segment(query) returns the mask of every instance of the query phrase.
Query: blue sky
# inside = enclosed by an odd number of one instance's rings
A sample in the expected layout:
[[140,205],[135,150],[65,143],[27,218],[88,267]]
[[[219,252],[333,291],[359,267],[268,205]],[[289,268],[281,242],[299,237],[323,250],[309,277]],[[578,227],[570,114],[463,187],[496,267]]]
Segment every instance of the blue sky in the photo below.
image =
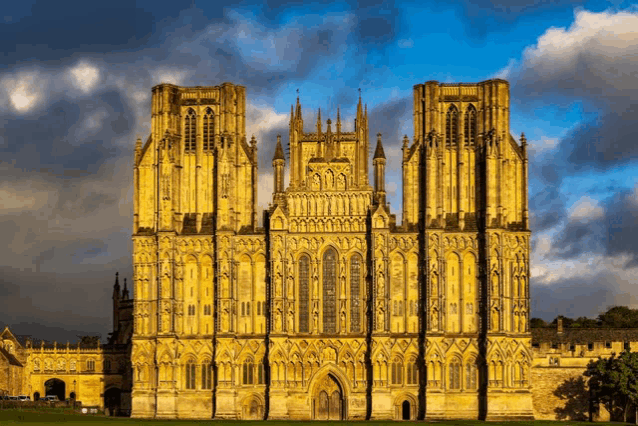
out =
[[636,184],[638,149],[638,9],[629,2],[557,0],[551,2],[471,0],[454,3],[355,1],[329,3],[262,1],[206,2],[178,1],[42,2],[34,0],[4,4],[0,17],[0,234],[5,240],[0,257],[0,323],[10,324],[17,332],[64,340],[89,332],[108,333],[110,321],[110,293],[115,270],[123,277],[131,278],[132,156],[136,137],[148,135],[150,88],[161,81],[187,85],[215,85],[227,81],[246,85],[249,94],[248,132],[257,136],[260,162],[259,205],[267,206],[272,188],[271,160],[278,132],[287,143],[288,114],[299,90],[308,131],[314,124],[316,110],[321,107],[323,119],[334,118],[340,106],[345,129],[351,127],[359,91],[369,107],[371,140],[381,131],[388,158],[388,187],[393,212],[401,213],[400,146],[403,133],[412,138],[412,86],[427,81],[474,82],[500,76],[511,82],[511,132],[516,139],[524,131],[530,145],[530,206],[533,230],[532,281],[532,315],[549,320],[558,314],[594,316],[614,304],[638,305],[638,188]]

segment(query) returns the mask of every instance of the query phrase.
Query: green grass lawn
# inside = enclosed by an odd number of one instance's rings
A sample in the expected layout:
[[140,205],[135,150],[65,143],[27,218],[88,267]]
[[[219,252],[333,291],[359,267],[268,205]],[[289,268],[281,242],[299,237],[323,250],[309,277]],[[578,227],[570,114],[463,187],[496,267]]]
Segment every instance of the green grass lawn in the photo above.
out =
[[[108,425],[112,426],[134,424],[148,424],[154,426],[168,425],[172,426],[181,425],[200,425],[204,422],[214,422],[217,426],[247,424],[251,426],[259,426],[263,425],[274,426],[294,425],[310,422],[292,421],[251,421],[247,422],[218,420],[211,421],[201,420],[147,420],[124,418],[109,417],[94,415],[82,415],[74,413],[68,409],[60,409],[56,411],[30,411],[14,409],[0,410],[0,425],[14,425],[26,423],[50,424],[54,426],[58,426],[62,422],[74,422],[78,424],[86,423],[92,426]],[[451,421],[427,421],[418,423],[426,425],[481,425],[541,426],[551,426],[558,425],[563,426],[592,425],[592,423],[567,421],[551,421],[491,422],[487,423],[478,421]],[[311,426],[332,426],[344,424],[360,425],[364,422],[324,422],[314,421]],[[378,421],[365,422],[375,425],[396,425],[402,422]],[[594,423],[601,426],[613,424],[617,425],[620,423]]]

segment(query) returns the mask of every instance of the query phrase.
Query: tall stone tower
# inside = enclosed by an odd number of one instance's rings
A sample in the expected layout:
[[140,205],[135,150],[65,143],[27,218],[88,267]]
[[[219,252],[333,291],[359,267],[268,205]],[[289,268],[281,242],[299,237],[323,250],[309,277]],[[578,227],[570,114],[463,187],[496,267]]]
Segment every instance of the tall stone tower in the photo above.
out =
[[431,81],[414,86],[414,146],[404,143],[403,155],[404,185],[403,219],[406,226],[418,226],[425,258],[422,273],[423,324],[425,337],[425,398],[427,402],[427,417],[476,417],[489,419],[533,417],[530,392],[531,338],[529,327],[529,249],[530,238],[527,201],[527,155],[524,135],[520,146],[509,133],[509,84],[502,80],[490,80],[476,84],[442,84]]
[[[223,256],[216,256],[219,239],[229,235],[253,232],[256,223],[257,151],[255,139],[247,141],[245,131],[245,88],[226,83],[218,87],[178,87],[167,83],[153,87],[151,133],[145,145],[138,139],[135,151],[134,185],[135,189],[133,234],[135,297],[132,360],[134,371],[134,387],[132,397],[132,416],[137,417],[210,417],[212,413],[212,383],[215,325],[219,305],[227,312],[235,308],[232,303],[234,296],[228,283],[215,295],[217,268],[226,273],[222,279],[228,279],[230,263],[222,263]],[[227,317],[219,319],[225,321],[226,331],[235,329]]]

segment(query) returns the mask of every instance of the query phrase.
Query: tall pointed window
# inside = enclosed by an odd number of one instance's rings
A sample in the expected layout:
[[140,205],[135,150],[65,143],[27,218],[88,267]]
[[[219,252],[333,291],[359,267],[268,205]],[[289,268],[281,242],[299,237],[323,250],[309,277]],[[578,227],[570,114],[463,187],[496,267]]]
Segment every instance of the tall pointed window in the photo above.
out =
[[451,105],[448,110],[446,117],[446,142],[447,146],[457,146],[458,128],[458,112],[457,108],[453,105]]
[[196,116],[195,112],[192,108],[188,110],[185,120],[184,129],[184,133],[185,151],[194,153],[196,149]]
[[360,320],[361,316],[360,307],[360,301],[361,297],[360,293],[361,273],[361,265],[362,263],[360,255],[355,255],[351,257],[350,268],[350,287],[351,309],[350,315],[351,317],[351,321],[350,332],[360,332]]
[[211,108],[207,108],[203,123],[203,148],[204,152],[208,152],[213,149],[214,133],[214,114]]
[[337,274],[336,268],[337,264],[336,253],[334,249],[330,248],[324,253],[323,260],[323,329],[324,333],[336,333],[336,280]]
[[465,112],[464,123],[464,142],[466,146],[474,146],[476,139],[476,123],[477,113],[475,107],[471,104]]
[[309,330],[309,277],[310,261],[309,257],[304,255],[299,259],[299,332],[307,333]]

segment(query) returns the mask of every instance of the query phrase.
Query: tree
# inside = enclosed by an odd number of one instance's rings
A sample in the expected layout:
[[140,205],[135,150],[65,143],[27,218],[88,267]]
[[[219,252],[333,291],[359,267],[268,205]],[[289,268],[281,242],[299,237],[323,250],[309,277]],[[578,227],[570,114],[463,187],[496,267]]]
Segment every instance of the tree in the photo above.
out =
[[609,309],[598,317],[603,327],[616,328],[633,328],[638,327],[638,310],[632,309],[625,306],[614,306]]
[[584,375],[590,377],[589,382],[590,391],[594,401],[604,403],[611,414],[615,410],[621,410],[625,421],[627,418],[627,412],[631,404],[638,408],[638,353],[634,352],[625,351],[619,356],[613,353],[611,357],[606,359],[600,358],[596,361],[591,361],[588,365]]
[[547,323],[545,321],[540,318],[531,318],[530,323],[531,328],[540,328],[547,327]]

